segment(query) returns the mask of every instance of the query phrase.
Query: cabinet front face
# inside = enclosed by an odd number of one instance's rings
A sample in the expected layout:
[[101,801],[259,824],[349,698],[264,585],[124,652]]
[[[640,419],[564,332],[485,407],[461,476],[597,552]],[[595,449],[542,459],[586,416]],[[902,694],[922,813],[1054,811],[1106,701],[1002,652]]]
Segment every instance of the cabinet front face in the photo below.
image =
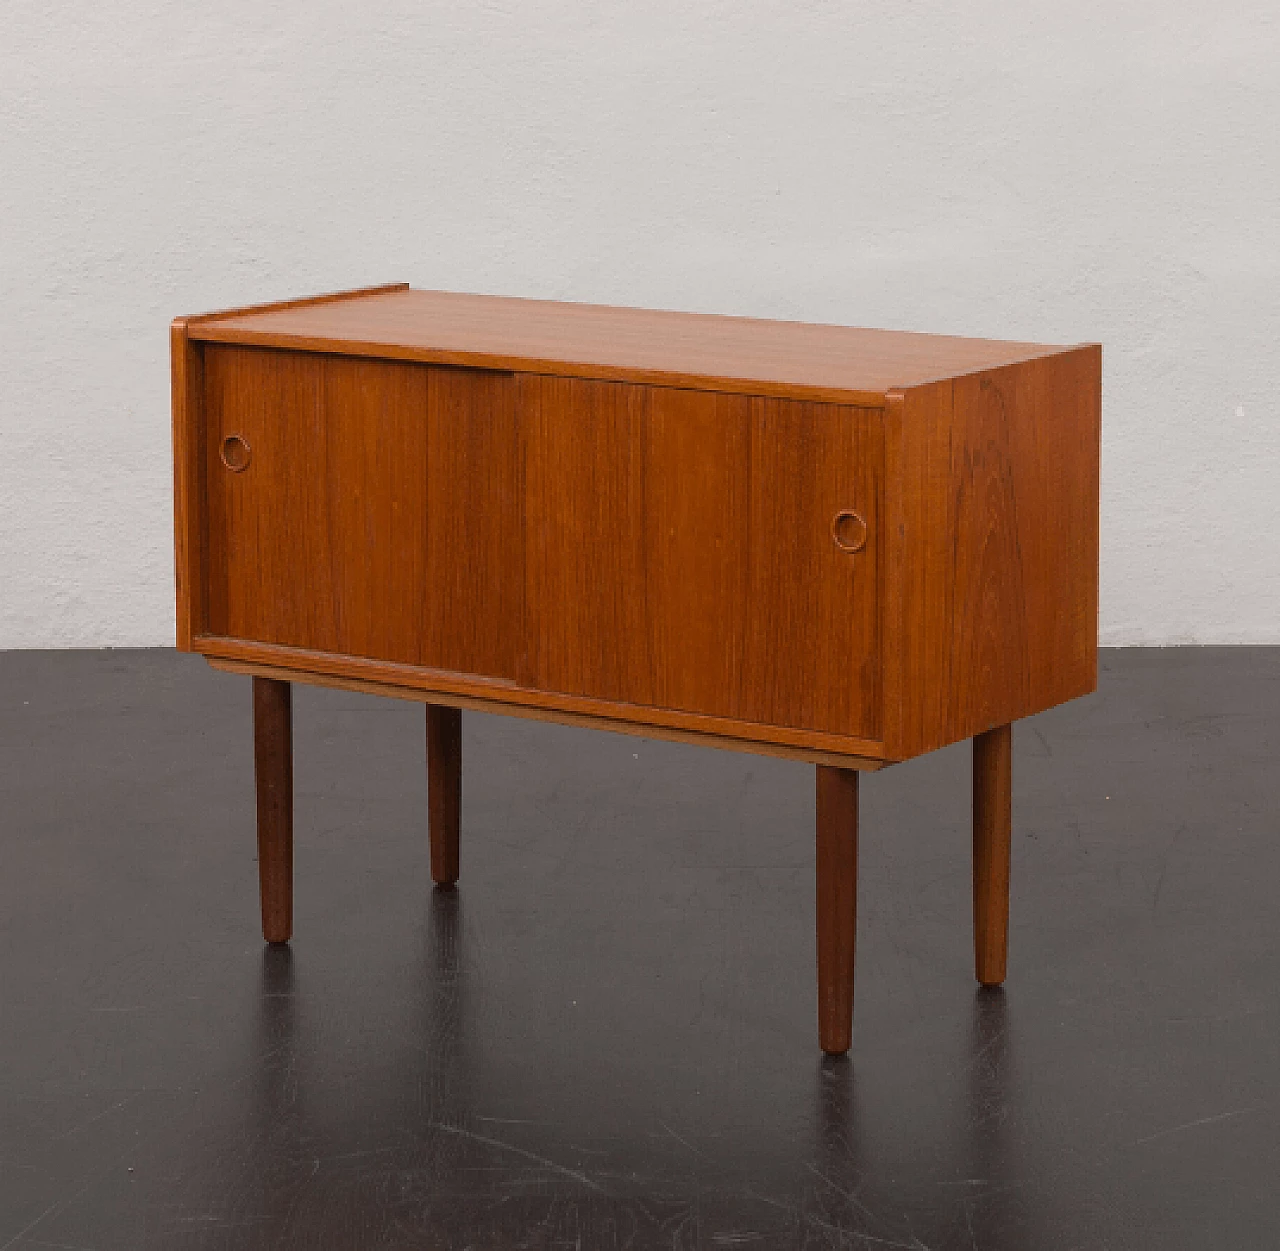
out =
[[869,739],[879,737],[880,679],[878,625],[884,433],[879,411],[827,404],[210,344],[204,354],[209,634],[470,674],[537,691]]

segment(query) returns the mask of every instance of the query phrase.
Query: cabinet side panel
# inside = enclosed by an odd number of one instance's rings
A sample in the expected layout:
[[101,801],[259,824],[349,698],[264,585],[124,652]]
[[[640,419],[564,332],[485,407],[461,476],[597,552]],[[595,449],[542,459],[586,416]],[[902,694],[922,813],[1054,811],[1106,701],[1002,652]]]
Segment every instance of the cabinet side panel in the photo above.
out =
[[176,604],[176,645],[179,650],[191,651],[193,638],[205,629],[207,608],[206,595],[206,525],[203,465],[203,375],[201,347],[188,338],[186,319],[176,319],[171,327],[172,432],[174,467],[175,582]]
[[891,394],[888,403],[890,534],[887,594],[886,752],[894,759],[908,758],[1087,693],[1096,687],[1101,349],[1089,347]]

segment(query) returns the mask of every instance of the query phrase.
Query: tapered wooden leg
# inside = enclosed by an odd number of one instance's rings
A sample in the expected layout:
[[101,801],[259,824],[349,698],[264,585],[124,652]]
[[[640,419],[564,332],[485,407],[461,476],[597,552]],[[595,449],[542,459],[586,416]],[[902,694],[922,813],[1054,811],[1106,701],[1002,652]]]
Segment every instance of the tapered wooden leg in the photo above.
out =
[[455,884],[459,875],[459,858],[462,752],[461,735],[461,711],[452,707],[426,705],[427,737],[429,834],[432,879],[439,886],[447,888]]
[[1011,840],[1011,772],[1012,726],[1002,725],[973,738],[973,905],[976,978],[985,986],[1001,985],[1006,976]]
[[257,677],[253,681],[258,860],[263,938],[270,943],[287,943],[292,935],[293,852],[293,782],[291,728],[291,683]]
[[846,1053],[851,1044],[856,926],[858,775],[856,771],[817,765],[817,919],[819,1038],[822,1051],[833,1055]]

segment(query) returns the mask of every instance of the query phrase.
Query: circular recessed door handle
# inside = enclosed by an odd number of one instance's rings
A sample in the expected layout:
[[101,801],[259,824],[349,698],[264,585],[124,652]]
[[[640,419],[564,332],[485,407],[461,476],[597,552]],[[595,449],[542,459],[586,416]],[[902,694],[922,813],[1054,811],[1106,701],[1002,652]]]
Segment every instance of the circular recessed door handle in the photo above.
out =
[[251,457],[251,450],[249,445],[241,436],[233,434],[226,437],[221,445],[221,459],[226,468],[237,473],[241,472],[248,467]]
[[831,527],[832,538],[838,548],[847,553],[852,554],[862,550],[867,540],[867,525],[861,515],[853,510],[841,510],[835,514]]

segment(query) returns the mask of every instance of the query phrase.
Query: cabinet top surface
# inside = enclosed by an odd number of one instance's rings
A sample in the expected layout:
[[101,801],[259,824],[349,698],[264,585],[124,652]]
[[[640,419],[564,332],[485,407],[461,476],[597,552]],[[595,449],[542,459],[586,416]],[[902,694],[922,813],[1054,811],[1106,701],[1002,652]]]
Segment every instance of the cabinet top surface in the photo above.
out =
[[779,321],[416,290],[401,286],[187,319],[187,332],[192,339],[601,378],[825,397],[879,404],[886,392],[1069,350],[1056,346]]

